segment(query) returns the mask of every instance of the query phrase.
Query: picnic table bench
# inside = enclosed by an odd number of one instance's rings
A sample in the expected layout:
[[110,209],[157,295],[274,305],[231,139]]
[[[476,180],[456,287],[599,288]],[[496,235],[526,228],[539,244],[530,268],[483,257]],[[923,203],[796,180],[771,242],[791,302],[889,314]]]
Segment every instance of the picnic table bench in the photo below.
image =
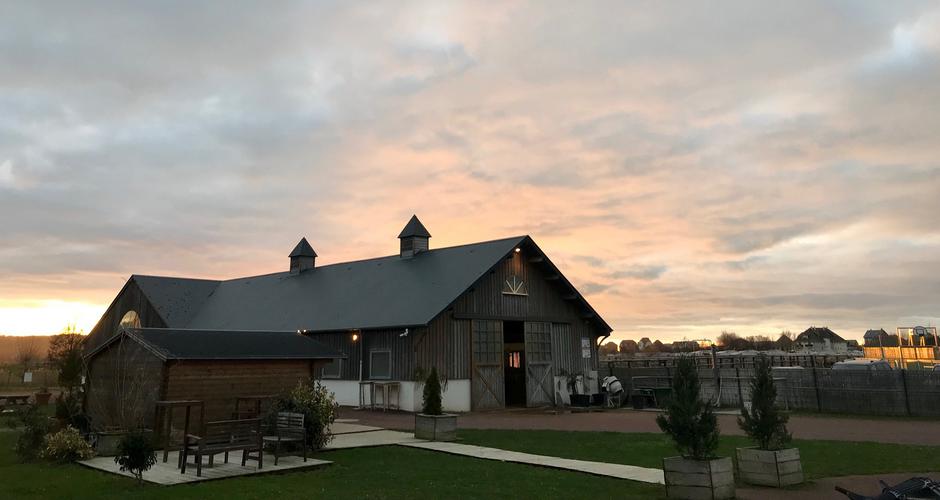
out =
[[28,405],[30,395],[0,395],[0,400],[4,401],[4,403],[0,405],[0,410],[6,409],[6,406],[23,406]]
[[[194,456],[197,474],[201,478],[202,458],[207,455],[211,466],[215,454],[224,453],[224,459],[227,464],[230,451],[242,451],[242,467],[249,460],[257,461],[259,470],[263,465],[263,445],[260,418],[251,418],[208,422],[204,424],[201,436],[190,434],[186,435],[184,439],[181,473],[185,474],[188,456]],[[256,456],[251,455],[256,452]]]

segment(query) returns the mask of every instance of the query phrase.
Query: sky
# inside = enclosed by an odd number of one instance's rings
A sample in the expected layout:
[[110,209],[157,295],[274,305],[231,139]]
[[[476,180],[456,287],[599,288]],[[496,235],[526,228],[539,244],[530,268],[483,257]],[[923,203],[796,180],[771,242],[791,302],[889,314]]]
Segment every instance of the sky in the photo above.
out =
[[288,252],[305,235],[325,263],[395,254],[398,233],[413,212],[429,227],[432,248],[529,233],[615,330],[613,340],[648,336],[665,340],[714,338],[722,331],[766,335],[826,325],[847,338],[860,338],[866,329],[940,323],[940,4],[934,1],[722,2],[432,2],[1,2],[0,18],[0,334],[54,334],[70,323],[88,332],[131,274],[228,278],[286,270]]

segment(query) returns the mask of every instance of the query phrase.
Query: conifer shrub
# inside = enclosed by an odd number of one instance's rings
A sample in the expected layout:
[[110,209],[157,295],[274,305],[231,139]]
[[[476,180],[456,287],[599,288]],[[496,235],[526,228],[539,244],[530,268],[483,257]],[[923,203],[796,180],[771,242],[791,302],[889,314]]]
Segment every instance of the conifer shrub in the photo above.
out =
[[672,398],[665,410],[664,414],[657,416],[657,424],[674,442],[677,449],[684,457],[697,460],[712,459],[718,446],[719,432],[716,417],[709,404],[700,398],[700,383],[694,363],[690,358],[680,358],[677,363],[677,369],[672,381]]
[[755,359],[755,374],[750,383],[752,401],[750,411],[742,405],[741,414],[738,418],[738,424],[748,437],[754,441],[760,450],[778,450],[791,441],[792,437],[786,427],[788,416],[779,411],[775,406],[777,392],[772,373],[772,368],[769,358],[762,354]]
[[435,367],[432,367],[425,382],[423,390],[423,406],[422,413],[428,415],[442,415],[442,407],[441,384]]

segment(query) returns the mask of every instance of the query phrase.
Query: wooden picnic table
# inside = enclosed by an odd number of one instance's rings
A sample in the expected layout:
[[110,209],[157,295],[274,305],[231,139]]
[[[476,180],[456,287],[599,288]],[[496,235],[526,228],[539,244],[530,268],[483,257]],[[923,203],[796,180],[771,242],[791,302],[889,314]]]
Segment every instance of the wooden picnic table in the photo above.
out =
[[18,395],[0,395],[0,401],[4,401],[4,403],[0,404],[0,411],[5,410],[7,406],[25,406],[29,404],[30,395],[16,394]]
[[[400,382],[394,381],[390,381],[388,382],[374,382],[373,387],[382,391],[382,408],[385,412],[391,409],[396,410],[400,409],[400,398],[401,386]],[[393,392],[395,395],[395,404],[390,403],[390,397]],[[373,391],[373,400],[374,398],[374,389]]]

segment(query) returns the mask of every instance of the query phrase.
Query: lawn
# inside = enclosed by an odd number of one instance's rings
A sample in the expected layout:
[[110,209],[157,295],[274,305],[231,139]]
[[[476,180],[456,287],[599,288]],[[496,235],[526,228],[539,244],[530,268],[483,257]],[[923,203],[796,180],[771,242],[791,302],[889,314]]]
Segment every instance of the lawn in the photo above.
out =
[[267,475],[168,487],[148,485],[138,488],[133,480],[85,468],[78,465],[18,464],[10,450],[15,436],[11,431],[0,434],[0,483],[3,487],[2,498],[80,499],[85,498],[137,498],[141,499],[162,498],[185,499],[224,498],[479,498],[660,498],[664,490],[658,486],[523,465],[481,460],[395,446],[336,451],[322,453],[317,457],[333,461],[332,465],[310,471]]
[[[461,442],[516,451],[578,459],[660,468],[662,458],[677,454],[670,441],[664,435],[644,433],[582,432],[539,430],[518,431],[514,430],[474,430],[462,429],[459,434]],[[902,445],[865,442],[821,441],[796,440],[793,444],[800,449],[805,474],[808,479],[846,475],[906,472],[940,471],[940,447]],[[735,447],[751,446],[745,437],[722,436],[718,455],[733,456]]]
[[[139,487],[132,480],[74,465],[59,466],[43,463],[19,464],[11,451],[16,433],[0,431],[0,485],[4,485],[3,498],[175,498],[295,498],[299,497],[352,498],[660,498],[664,490],[659,486],[523,465],[476,459],[402,447],[390,446],[326,452],[317,457],[335,462],[323,468],[307,471],[239,478],[197,484],[166,487],[151,485]],[[662,457],[675,455],[669,441],[662,435],[596,432],[483,430],[460,430],[460,442],[570,458],[620,463],[658,468]],[[808,478],[855,474],[940,470],[940,447],[822,441],[798,441]],[[734,447],[748,444],[744,438],[726,436],[722,438],[720,454],[731,455]]]

